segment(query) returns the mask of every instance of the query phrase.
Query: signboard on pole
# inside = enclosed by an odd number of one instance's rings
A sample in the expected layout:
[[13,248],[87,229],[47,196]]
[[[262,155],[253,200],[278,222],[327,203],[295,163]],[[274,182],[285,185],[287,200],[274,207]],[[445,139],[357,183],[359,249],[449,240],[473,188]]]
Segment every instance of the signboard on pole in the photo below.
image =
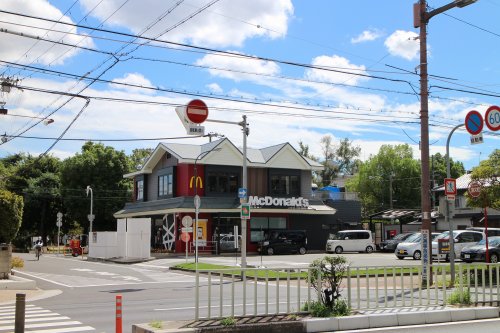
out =
[[250,204],[246,203],[242,203],[241,206],[241,219],[244,220],[250,219]]
[[422,229],[421,232],[422,237],[421,238],[422,263],[422,279],[428,281],[429,267],[429,230],[427,229]]
[[482,129],[483,129],[484,123],[482,116],[478,111],[472,110],[466,115],[465,122],[465,126],[468,132],[472,135],[476,135],[480,133],[481,133]]
[[471,197],[475,198],[479,197],[481,193],[482,185],[479,181],[471,181],[468,186],[468,192]]
[[487,127],[492,131],[498,131],[500,128],[500,107],[496,106],[490,106],[487,110],[485,116],[485,122]]

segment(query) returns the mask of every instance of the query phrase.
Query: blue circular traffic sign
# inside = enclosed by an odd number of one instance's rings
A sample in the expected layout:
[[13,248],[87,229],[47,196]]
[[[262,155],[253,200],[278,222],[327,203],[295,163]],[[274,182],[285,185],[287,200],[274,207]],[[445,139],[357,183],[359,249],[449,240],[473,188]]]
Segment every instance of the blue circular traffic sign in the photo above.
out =
[[475,135],[480,134],[482,130],[484,125],[483,117],[482,116],[478,111],[472,110],[466,115],[465,122],[465,126],[467,130],[471,135]]

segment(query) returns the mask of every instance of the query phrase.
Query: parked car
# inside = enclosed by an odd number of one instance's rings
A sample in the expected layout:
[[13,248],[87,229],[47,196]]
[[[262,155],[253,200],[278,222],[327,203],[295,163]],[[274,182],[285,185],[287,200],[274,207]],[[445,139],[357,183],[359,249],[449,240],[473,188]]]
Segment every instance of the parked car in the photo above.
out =
[[[474,245],[468,246],[462,249],[460,256],[461,260],[469,263],[475,261],[479,261],[486,262],[486,239],[480,241]],[[498,263],[500,256],[500,236],[488,237],[488,241],[489,263]]]
[[396,249],[397,245],[402,242],[407,240],[410,236],[414,235],[416,233],[410,232],[412,233],[401,233],[394,236],[393,238],[384,240],[385,241],[380,242],[379,246],[381,251],[385,251],[392,252]]
[[[461,250],[465,247],[476,244],[476,243],[485,238],[485,234],[481,232],[476,231],[462,230],[454,230],[453,233],[454,240],[454,244],[455,258],[460,258]],[[438,254],[438,243],[440,239],[449,240],[449,231],[445,231],[435,239],[432,243],[432,254],[433,258],[444,260],[449,260],[449,254]]]
[[362,252],[371,253],[375,250],[375,245],[373,240],[371,231],[367,230],[347,230],[341,231],[335,234],[330,234],[329,240],[327,240],[326,247],[326,252],[331,253],[335,252],[335,253],[339,254],[343,252]]
[[[394,253],[398,259],[403,259],[406,257],[411,257],[415,260],[420,260],[422,252],[421,251],[421,240],[422,238],[421,233],[414,233],[412,236],[408,237],[405,241],[398,244]],[[431,241],[432,241],[442,233],[431,233]]]
[[[500,236],[500,228],[489,228],[488,227],[487,232],[488,237]],[[486,228],[482,227],[469,227],[465,229],[474,231],[485,232]]]
[[259,249],[260,252],[266,254],[271,255],[281,253],[298,253],[302,255],[307,252],[307,238],[306,231],[302,230],[270,230],[264,235],[264,239],[262,245]]

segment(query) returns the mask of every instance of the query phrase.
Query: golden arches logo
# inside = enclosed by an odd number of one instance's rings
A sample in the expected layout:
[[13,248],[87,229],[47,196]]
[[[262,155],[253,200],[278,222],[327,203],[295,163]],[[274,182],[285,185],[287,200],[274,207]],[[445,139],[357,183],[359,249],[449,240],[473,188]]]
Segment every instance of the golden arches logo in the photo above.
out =
[[[196,187],[199,188],[203,188],[203,182],[201,177],[199,176],[197,176],[196,179]],[[189,187],[192,188],[193,188],[194,176],[192,176],[190,180]]]

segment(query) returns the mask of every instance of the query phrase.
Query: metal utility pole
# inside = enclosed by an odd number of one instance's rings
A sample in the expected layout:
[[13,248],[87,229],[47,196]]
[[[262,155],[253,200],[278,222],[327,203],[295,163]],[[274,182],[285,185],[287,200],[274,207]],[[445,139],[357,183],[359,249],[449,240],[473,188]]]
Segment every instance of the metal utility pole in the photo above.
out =
[[[421,199],[422,221],[422,230],[424,235],[430,235],[431,227],[430,186],[429,157],[429,127],[428,104],[428,92],[427,49],[427,24],[432,17],[455,7],[464,7],[477,1],[478,0],[456,0],[448,4],[433,10],[427,13],[427,4],[426,0],[420,0],[419,3],[414,4],[414,28],[420,28],[419,40],[420,42],[420,94],[421,108],[420,112],[421,126],[421,139],[420,143],[421,157]],[[432,265],[428,258],[432,258],[432,246],[430,241],[427,241],[427,251],[424,249],[422,257],[424,267]],[[433,277],[429,274],[429,278]]]
[[[450,217],[450,211],[449,202],[447,198],[445,198],[445,222],[447,222],[449,229],[449,241],[450,247],[449,245],[450,250],[449,257],[450,263],[451,285],[453,285],[455,280],[455,254],[454,247],[453,226]],[[465,124],[460,124],[453,128],[449,135],[447,139],[446,148],[446,162],[447,178],[451,178],[450,158],[449,153],[449,146],[452,134],[460,127],[465,126]]]
[[[243,137],[243,172],[242,187],[246,189],[247,187],[247,142],[248,130],[248,126],[246,118],[246,115],[243,115],[243,121],[240,123],[242,127]],[[241,221],[241,234],[242,238],[241,251],[241,267],[246,269],[247,264],[246,259],[246,255],[247,249],[246,251],[247,229],[247,220],[242,218]],[[247,200],[245,197],[244,201],[246,204]]]

